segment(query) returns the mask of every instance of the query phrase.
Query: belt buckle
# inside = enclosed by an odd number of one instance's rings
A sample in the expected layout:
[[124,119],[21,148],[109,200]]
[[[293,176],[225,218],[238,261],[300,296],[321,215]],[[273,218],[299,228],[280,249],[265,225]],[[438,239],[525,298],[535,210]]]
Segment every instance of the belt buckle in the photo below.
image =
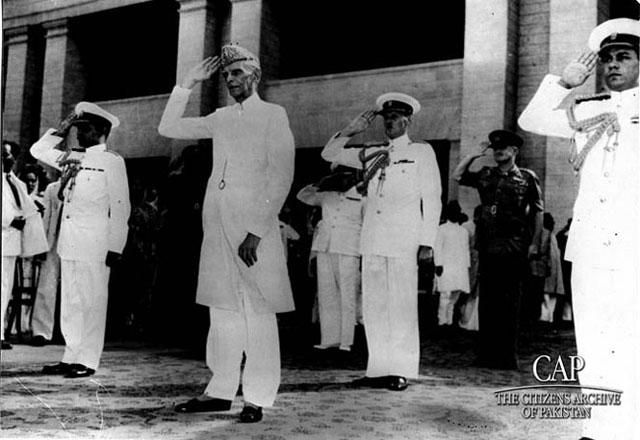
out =
[[493,204],[495,205],[491,205],[490,209],[490,213],[494,216],[496,215],[497,211],[497,205]]

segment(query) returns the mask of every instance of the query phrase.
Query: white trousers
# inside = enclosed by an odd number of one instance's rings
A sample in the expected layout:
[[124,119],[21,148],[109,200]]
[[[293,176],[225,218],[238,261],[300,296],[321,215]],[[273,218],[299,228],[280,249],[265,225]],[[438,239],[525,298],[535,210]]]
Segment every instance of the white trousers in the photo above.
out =
[[374,255],[364,255],[363,260],[363,316],[369,353],[366,376],[371,377],[394,375],[414,378],[418,377],[420,346],[419,341],[418,312],[418,276],[416,256],[401,258],[385,257]]
[[277,321],[275,313],[255,313],[248,300],[248,295],[243,294],[243,310],[237,311],[210,308],[210,327],[207,341],[206,362],[213,375],[204,393],[208,396],[233,401],[239,387],[243,352],[246,357],[242,379],[243,401],[264,407],[273,406],[280,382],[280,353]]
[[544,294],[543,302],[541,304],[541,313],[539,319],[541,321],[552,323],[553,322],[554,314],[557,302],[557,295],[545,293]]
[[338,344],[344,347],[349,347],[353,344],[356,319],[356,294],[359,287],[360,274],[359,269],[359,257],[334,253],[318,252],[317,257],[318,298],[321,337],[321,344],[326,345]]
[[[573,303],[575,328],[578,354],[584,358],[586,366],[578,375],[582,386],[596,386],[622,390],[621,406],[593,406],[591,419],[587,419],[583,426],[583,435],[598,440],[627,440],[640,438],[638,416],[640,412],[640,334],[638,324],[640,313],[640,301],[635,268],[612,271],[574,264],[572,273]],[[583,392],[597,392],[585,388]]]
[[56,300],[61,268],[60,258],[55,250],[48,252],[46,260],[42,263],[32,319],[32,328],[34,336],[42,336],[48,340],[52,339],[55,320],[55,314]]
[[439,295],[438,321],[439,325],[449,325],[453,324],[453,318],[454,308],[457,301],[460,295],[460,290],[456,291],[441,291]]
[[104,344],[108,296],[108,285],[110,269],[104,262],[61,260],[61,328],[66,344],[62,362],[73,364],[81,364],[94,370],[98,367]]
[[9,301],[10,300],[13,288],[15,273],[16,256],[2,256],[2,262],[1,273],[2,273],[0,297],[0,340],[4,340],[6,314]]

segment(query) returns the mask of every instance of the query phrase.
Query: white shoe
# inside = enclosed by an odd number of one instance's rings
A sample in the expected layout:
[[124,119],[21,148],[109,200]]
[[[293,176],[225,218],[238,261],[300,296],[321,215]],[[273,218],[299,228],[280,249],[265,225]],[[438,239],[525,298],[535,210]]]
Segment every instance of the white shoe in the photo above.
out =
[[338,347],[339,344],[316,344],[318,345],[314,345],[313,348],[321,350],[325,350],[331,348]]

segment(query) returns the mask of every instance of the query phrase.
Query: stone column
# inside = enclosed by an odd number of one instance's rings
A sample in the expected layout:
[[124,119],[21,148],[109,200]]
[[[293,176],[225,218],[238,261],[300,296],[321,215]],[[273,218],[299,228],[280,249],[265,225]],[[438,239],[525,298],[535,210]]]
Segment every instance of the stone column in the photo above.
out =
[[5,39],[7,59],[5,60],[6,66],[6,77],[3,116],[3,138],[18,142],[24,149],[31,145],[38,137],[42,79],[43,37],[40,27],[23,27],[5,30]]
[[[178,85],[190,69],[205,58],[217,54],[219,50],[219,38],[216,38],[216,23],[213,6],[208,0],[180,0],[180,13],[177,67],[176,77]],[[217,81],[214,77],[212,81],[207,81],[195,87],[188,105],[186,114],[193,116],[199,116],[209,113],[215,109],[218,100],[216,90]]]
[[[478,149],[479,143],[485,140],[490,131],[501,128],[515,129],[515,109],[513,103],[515,96],[517,49],[517,3],[506,0],[497,0],[489,2],[481,0],[467,0],[465,22],[465,51],[463,65],[463,83],[460,158]],[[460,186],[458,198],[464,210],[470,212],[479,202],[476,189]],[[472,169],[489,162],[477,161]]]
[[43,87],[42,88],[42,104],[40,128],[42,132],[51,127],[57,127],[61,119],[65,117],[73,108],[76,103],[84,99],[86,88],[86,82],[81,58],[66,19],[62,19],[44,23],[46,43]]

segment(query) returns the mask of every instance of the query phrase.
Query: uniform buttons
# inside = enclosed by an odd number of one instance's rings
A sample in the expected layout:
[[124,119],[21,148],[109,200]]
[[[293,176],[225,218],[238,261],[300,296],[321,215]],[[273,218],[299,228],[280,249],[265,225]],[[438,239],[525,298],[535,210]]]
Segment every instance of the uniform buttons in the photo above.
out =
[[406,173],[406,171],[404,169],[400,172],[405,173]]
[[68,219],[70,219],[70,216],[68,215],[65,217]]
[[610,175],[611,174],[607,171],[608,172],[604,172],[604,177],[609,177]]
[[607,201],[606,197],[602,197],[599,199],[601,203],[605,203]]
[[381,214],[381,210],[377,210],[376,212],[377,214]]

